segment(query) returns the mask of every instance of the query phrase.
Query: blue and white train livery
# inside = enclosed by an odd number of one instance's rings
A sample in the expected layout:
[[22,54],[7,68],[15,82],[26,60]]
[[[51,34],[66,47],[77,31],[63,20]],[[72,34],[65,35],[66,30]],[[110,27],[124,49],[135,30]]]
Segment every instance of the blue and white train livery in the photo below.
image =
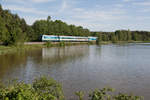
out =
[[70,42],[82,42],[95,41],[97,40],[97,37],[88,37],[74,36],[64,36],[50,35],[42,35],[42,41],[48,41],[57,42],[61,41]]

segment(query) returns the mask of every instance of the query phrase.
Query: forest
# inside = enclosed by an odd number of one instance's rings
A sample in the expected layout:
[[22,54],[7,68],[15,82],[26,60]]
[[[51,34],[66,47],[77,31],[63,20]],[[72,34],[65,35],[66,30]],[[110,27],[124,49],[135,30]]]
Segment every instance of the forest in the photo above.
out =
[[110,41],[114,42],[121,41],[150,41],[150,32],[146,31],[137,31],[123,30],[118,30],[114,32],[91,32],[92,36],[97,36],[99,39],[99,41]]
[[4,10],[0,4],[0,44],[7,45],[17,45],[18,43],[22,43],[26,41],[41,41],[41,35],[45,34],[50,35],[60,35],[79,36],[95,36],[99,37],[99,41],[131,41],[129,40],[138,41],[150,41],[150,32],[146,31],[138,31],[122,30],[118,30],[114,32],[92,32],[88,29],[84,28],[81,26],[69,25],[66,23],[60,20],[51,20],[51,16],[48,16],[47,19],[40,20],[36,20],[32,25],[28,25],[25,20],[26,19],[21,18],[16,14],[11,13],[11,11],[9,10]]

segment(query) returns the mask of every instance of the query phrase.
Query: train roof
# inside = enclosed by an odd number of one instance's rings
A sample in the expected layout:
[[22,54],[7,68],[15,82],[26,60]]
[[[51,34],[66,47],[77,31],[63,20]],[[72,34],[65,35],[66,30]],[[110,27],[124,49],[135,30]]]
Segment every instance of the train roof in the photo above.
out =
[[91,38],[96,38],[98,37],[88,36],[71,36],[59,35],[41,35],[44,36],[54,36],[67,37],[74,37],[85,38],[85,37],[88,38],[86,37]]

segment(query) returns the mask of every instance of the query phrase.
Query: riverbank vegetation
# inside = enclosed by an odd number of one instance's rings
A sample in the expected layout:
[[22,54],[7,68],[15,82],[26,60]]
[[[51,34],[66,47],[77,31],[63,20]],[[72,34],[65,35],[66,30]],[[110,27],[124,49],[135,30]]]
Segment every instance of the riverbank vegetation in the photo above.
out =
[[13,46],[15,45],[6,46],[0,45],[0,55],[4,54],[8,54],[18,52],[22,52],[28,50],[41,48],[46,47],[45,45],[37,44],[35,45],[21,45]]
[[52,20],[50,16],[48,16],[46,20],[38,20],[33,23],[33,25],[28,25],[24,19],[19,17],[17,14],[13,14],[9,11],[11,10],[4,10],[0,4],[0,44],[6,45],[6,46],[10,45],[14,45],[23,44],[23,42],[28,41],[41,41],[41,35],[45,34],[50,35],[61,35],[80,36],[95,36],[99,37],[98,41],[100,42],[105,41],[103,42],[108,42],[110,41],[114,43],[120,41],[125,41],[129,42],[136,41],[150,41],[150,32],[144,31],[138,31],[122,30],[118,30],[114,32],[90,32],[90,30],[82,27],[82,26],[69,25],[66,23],[60,20]]
[[20,45],[7,45],[9,46],[0,45],[0,55],[8,54],[18,52],[23,52],[27,50],[44,48],[55,47],[63,47],[67,46],[80,45],[87,45],[94,44],[92,42],[86,43],[88,42],[80,42],[82,43],[76,42],[46,42],[39,44],[38,43],[36,44],[37,43],[33,44],[35,43],[31,44],[33,43],[29,44],[31,43],[27,44],[22,45],[24,44]]
[[121,42],[150,42],[150,32],[144,31],[137,31],[123,30],[118,30],[114,32],[92,32],[93,37],[94,36],[97,36],[98,38],[98,42],[103,42],[101,41],[109,42],[111,41],[112,43]]
[[[51,78],[42,77],[37,79],[36,79],[32,82],[34,83],[29,84],[22,82],[13,81],[11,84],[9,84],[6,86],[2,84],[0,84],[0,100],[66,100],[64,96],[61,84],[60,84]],[[102,89],[97,89],[90,93],[89,96],[89,100],[145,100],[142,97],[138,96],[129,95],[121,93],[118,94],[114,93],[113,95],[114,89],[110,88],[104,88]],[[84,92],[80,91],[79,91],[75,93],[79,98],[79,100],[84,100]]]

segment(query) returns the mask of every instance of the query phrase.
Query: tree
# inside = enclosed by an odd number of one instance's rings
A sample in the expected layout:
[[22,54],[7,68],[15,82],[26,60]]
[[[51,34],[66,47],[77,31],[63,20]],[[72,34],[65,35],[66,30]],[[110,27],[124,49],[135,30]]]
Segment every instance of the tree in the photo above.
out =
[[26,34],[27,32],[27,40],[30,41],[36,41],[37,39],[34,31],[32,27],[28,26],[27,29]]
[[0,5],[0,16],[3,10],[1,4]]
[[33,25],[32,27],[35,33],[34,35],[35,35],[36,40],[40,41],[38,40],[40,40],[40,36],[43,34],[47,34],[48,30],[47,26],[48,28],[47,21],[43,20],[39,20],[41,21],[36,21]]
[[132,38],[132,36],[130,30],[128,28],[127,39],[129,42]]
[[8,40],[8,31],[6,27],[5,28],[5,23],[1,16],[0,17],[0,42],[6,42],[4,41]]
[[47,18],[48,23],[51,19],[51,17],[49,15]]
[[115,33],[112,33],[111,36],[111,40],[112,42],[116,42],[117,41],[116,38]]

